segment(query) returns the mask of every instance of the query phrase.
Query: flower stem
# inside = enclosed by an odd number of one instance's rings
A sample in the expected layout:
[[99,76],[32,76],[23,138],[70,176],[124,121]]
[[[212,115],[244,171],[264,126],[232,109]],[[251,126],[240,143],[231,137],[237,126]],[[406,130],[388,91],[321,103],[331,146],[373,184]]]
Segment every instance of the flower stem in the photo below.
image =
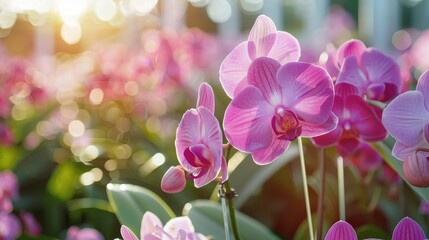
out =
[[[226,200],[224,197],[220,197],[222,207],[223,217],[225,233],[225,240],[230,240],[230,232],[229,227],[228,210],[226,204]],[[219,185],[219,195],[220,195],[224,194],[223,185]]]
[[230,186],[229,180],[224,183],[225,189],[225,198],[226,198],[229,210],[229,214],[231,223],[231,225],[235,239],[236,240],[240,240],[240,236],[237,225],[236,220],[234,206],[233,201],[233,197],[235,197],[235,193],[233,189]]
[[324,203],[325,187],[326,167],[326,162],[324,158],[324,148],[320,148],[318,152],[318,156],[320,169],[320,189],[318,203],[318,211],[317,215],[318,215],[316,238],[317,240],[321,240],[322,238],[323,223],[324,217],[323,219],[324,209]]
[[306,173],[304,156],[302,140],[301,137],[298,137],[298,143],[299,149],[300,159],[302,174],[303,181],[304,193],[306,208],[307,217],[309,232],[310,236],[310,240],[314,240],[313,228],[311,215],[311,211],[309,199],[308,189],[307,178]]
[[338,178],[338,182],[339,202],[339,210],[340,220],[346,221],[345,208],[345,200],[344,181],[344,168],[343,159],[340,155],[337,159],[337,164]]

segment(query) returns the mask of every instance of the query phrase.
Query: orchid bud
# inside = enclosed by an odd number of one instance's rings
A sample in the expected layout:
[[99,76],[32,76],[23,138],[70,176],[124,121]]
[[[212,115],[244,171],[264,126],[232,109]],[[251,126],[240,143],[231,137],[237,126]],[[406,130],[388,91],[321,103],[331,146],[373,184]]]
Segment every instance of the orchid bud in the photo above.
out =
[[429,160],[427,159],[427,155],[429,155],[425,152],[420,152],[420,151],[415,154],[415,155],[405,159],[403,165],[403,170],[405,178],[408,182],[415,186],[420,187],[428,187],[429,185]]
[[333,225],[331,227],[328,231],[325,237],[325,240],[356,240],[358,239],[355,231],[352,226],[348,223],[344,221],[340,220]]
[[408,217],[405,217],[397,224],[393,232],[392,239],[393,240],[412,240],[410,239],[417,240],[424,240],[425,236],[423,231],[419,224],[417,223],[412,219]]
[[161,181],[161,187],[164,192],[171,193],[176,193],[181,191],[185,188],[186,184],[186,180],[184,171],[182,167],[181,166],[177,166],[175,167],[170,167],[164,175]]

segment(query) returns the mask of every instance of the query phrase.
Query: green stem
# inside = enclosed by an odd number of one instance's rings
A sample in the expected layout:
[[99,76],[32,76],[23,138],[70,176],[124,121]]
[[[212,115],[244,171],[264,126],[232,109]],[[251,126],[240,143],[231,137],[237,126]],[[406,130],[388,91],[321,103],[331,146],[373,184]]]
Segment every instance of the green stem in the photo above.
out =
[[337,159],[337,164],[338,178],[338,182],[339,202],[339,208],[340,220],[346,221],[345,206],[345,200],[344,181],[344,168],[343,159],[340,155]]
[[325,188],[326,168],[326,162],[324,158],[324,148],[320,148],[318,152],[318,156],[320,169],[320,189],[318,203],[318,214],[317,212],[318,217],[317,226],[316,239],[321,240],[322,238],[323,223],[324,217],[323,219],[324,209],[324,202]]
[[311,214],[311,210],[310,206],[308,188],[306,171],[305,166],[304,154],[303,150],[303,146],[301,137],[298,137],[298,142],[300,158],[301,168],[303,181],[304,193],[306,208],[307,217],[309,232],[310,236],[310,240],[314,240],[313,228]]

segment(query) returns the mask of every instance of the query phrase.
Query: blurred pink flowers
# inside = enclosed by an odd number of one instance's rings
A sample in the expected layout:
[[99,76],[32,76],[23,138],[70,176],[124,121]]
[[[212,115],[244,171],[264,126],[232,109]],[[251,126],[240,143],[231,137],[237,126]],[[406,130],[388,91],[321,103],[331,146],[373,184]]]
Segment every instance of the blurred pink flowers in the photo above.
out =
[[225,58],[220,67],[220,81],[226,93],[230,98],[233,98],[248,85],[249,85],[247,77],[248,70],[252,62],[259,57],[268,57],[273,59],[283,65],[284,64],[290,62],[298,61],[301,54],[300,46],[296,38],[286,32],[281,31],[277,31],[275,24],[270,18],[264,15],[260,15],[256,20],[251,30],[247,41],[241,43]]
[[21,228],[20,223],[18,219],[15,215],[2,212],[0,212],[0,239],[5,240],[15,240],[21,233]]
[[[171,240],[206,240],[207,238],[201,234],[196,233],[193,225],[191,221],[188,216],[178,217],[174,218],[168,221],[164,227],[160,220],[156,215],[151,212],[146,212],[143,216],[141,224],[140,235],[140,239],[143,240],[149,239],[154,240],[168,239]],[[127,227],[124,225],[122,225],[121,230],[121,234],[124,240],[138,240],[137,236]]]
[[288,147],[293,140],[300,136],[313,137],[327,133],[336,127],[338,119],[332,111],[333,97],[333,83],[325,70],[317,66],[306,63],[288,63],[283,66],[271,58],[262,57],[255,60],[250,67],[247,75],[249,86],[235,96],[225,111],[224,128],[226,137],[234,147],[241,151],[251,153],[255,162],[262,165],[270,163],[278,158]]
[[2,171],[4,172],[0,172],[0,213],[2,212],[7,213],[11,213],[13,209],[12,202],[12,200],[17,198],[19,193],[18,192],[19,188],[18,183],[18,181],[16,177],[12,172],[8,171]]
[[76,226],[73,226],[69,228],[67,232],[66,240],[103,240],[104,238],[97,230],[90,228],[84,228],[80,229],[80,228]]

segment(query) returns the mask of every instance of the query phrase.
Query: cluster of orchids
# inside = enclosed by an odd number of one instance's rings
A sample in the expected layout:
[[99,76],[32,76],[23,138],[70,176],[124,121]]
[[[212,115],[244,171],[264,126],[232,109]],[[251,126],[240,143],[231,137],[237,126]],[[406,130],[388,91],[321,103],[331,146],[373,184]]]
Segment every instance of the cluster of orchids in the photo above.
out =
[[[312,143],[319,148],[336,147],[340,159],[353,155],[358,149],[368,147],[371,143],[385,140],[389,134],[397,140],[392,153],[396,158],[404,161],[403,168],[404,176],[410,184],[420,187],[429,187],[429,72],[424,73],[419,79],[416,90],[400,94],[403,90],[400,68],[394,59],[374,48],[368,47],[360,40],[350,40],[344,43],[322,64],[300,62],[301,49],[297,40],[287,32],[277,30],[272,20],[265,16],[259,16],[249,34],[248,40],[238,45],[224,60],[220,67],[220,81],[224,90],[231,100],[225,112],[223,122],[223,131],[229,143],[223,144],[221,127],[214,114],[215,102],[213,90],[208,84],[204,83],[199,88],[196,108],[189,109],[183,116],[177,129],[175,142],[177,155],[180,165],[169,169],[160,183],[164,192],[175,193],[185,189],[186,179],[192,179],[196,188],[204,186],[213,181],[218,181],[229,190],[227,166],[229,148],[233,147],[240,151],[250,154],[257,165],[265,165],[277,160],[288,148],[293,140],[297,139],[300,150],[300,155],[310,239],[314,239],[312,227],[305,171],[304,153],[301,138],[310,138]],[[424,234],[419,225],[409,218],[404,218],[397,226],[393,234],[393,239],[425,239]],[[357,239],[352,227],[344,221],[338,221],[329,231],[325,239]],[[166,232],[156,223],[155,233]],[[170,239],[195,239],[178,233],[181,237]],[[122,235],[131,235],[125,228]],[[136,239],[134,236],[125,239]]]

